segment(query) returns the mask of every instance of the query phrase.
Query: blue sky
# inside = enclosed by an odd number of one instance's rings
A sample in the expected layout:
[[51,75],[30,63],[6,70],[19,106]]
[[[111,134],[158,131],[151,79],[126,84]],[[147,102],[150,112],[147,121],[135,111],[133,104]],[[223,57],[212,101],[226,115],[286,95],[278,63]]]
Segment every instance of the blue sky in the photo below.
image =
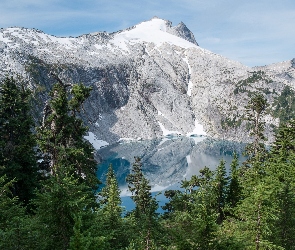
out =
[[4,28],[16,26],[39,29],[49,34],[59,36],[76,36],[97,31],[106,31],[111,32],[126,28],[143,21],[148,20],[155,16],[172,21],[173,25],[177,25],[182,20],[194,34],[196,39],[200,46],[249,66],[258,66],[293,59],[295,55],[295,0],[289,0],[170,0],[0,0],[0,27]]

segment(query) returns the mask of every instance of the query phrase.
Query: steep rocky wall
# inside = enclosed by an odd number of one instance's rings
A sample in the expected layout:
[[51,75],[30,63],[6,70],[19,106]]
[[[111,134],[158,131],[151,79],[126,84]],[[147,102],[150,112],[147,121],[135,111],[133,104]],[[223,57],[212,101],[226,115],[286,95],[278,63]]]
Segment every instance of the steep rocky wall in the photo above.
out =
[[[93,88],[90,98],[85,103],[81,117],[98,139],[113,143],[122,138],[138,138],[149,139],[163,136],[163,129],[176,132],[185,135],[194,130],[196,121],[203,126],[208,135],[216,138],[243,141],[249,141],[245,119],[245,107],[252,93],[258,91],[264,94],[270,105],[267,111],[266,122],[266,134],[270,141],[273,141],[272,128],[278,125],[281,118],[277,107],[288,93],[291,97],[295,86],[295,75],[294,60],[261,67],[250,68],[199,47],[192,34],[183,23],[173,27],[168,21],[154,20],[151,25],[160,25],[156,33],[161,35],[159,42],[144,41],[142,37],[136,37],[138,26],[112,34],[102,32],[85,35],[75,38],[59,38],[34,30],[15,28],[0,31],[0,79],[11,74],[20,78],[35,94],[35,107],[34,114],[36,120],[40,119],[44,103],[48,98],[48,94],[55,81],[49,74],[52,70],[66,82],[76,83],[80,82]],[[153,37],[153,34],[145,34],[143,37]],[[144,34],[143,29],[137,34]],[[285,91],[286,86],[291,90]],[[149,23],[143,27],[149,27]]]

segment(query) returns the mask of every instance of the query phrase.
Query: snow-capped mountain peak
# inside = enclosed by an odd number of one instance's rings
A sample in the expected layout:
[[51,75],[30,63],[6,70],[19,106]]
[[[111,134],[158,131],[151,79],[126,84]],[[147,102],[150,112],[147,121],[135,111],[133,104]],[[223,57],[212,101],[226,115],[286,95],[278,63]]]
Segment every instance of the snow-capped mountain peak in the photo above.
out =
[[[204,132],[211,136],[238,140],[247,139],[246,126],[242,116],[251,92],[258,90],[266,94],[269,101],[273,103],[287,85],[293,88],[295,84],[295,60],[258,68],[250,68],[204,49],[198,46],[193,34],[182,22],[175,26],[169,21],[158,18],[153,18],[125,30],[112,33],[102,32],[97,32],[76,37],[58,37],[46,34],[36,29],[16,28],[0,29],[0,79],[11,74],[22,76],[32,89],[37,89],[42,92],[35,93],[44,101],[47,97],[47,92],[55,81],[48,73],[52,70],[57,71],[61,78],[74,83],[81,82],[94,88],[92,94],[85,104],[85,119],[97,141],[106,141],[110,144],[122,138],[139,138],[148,139],[162,136],[175,130],[180,134],[185,135],[191,132],[200,134],[200,126],[203,125]],[[276,124],[278,120],[274,118],[268,122],[269,128],[271,123]],[[39,106],[40,111],[44,108]]]
[[132,45],[139,42],[144,43],[152,43],[159,47],[162,43],[167,43],[184,48],[190,48],[197,47],[197,44],[194,39],[193,35],[186,37],[185,34],[192,34],[182,22],[177,27],[172,27],[171,22],[155,17],[150,20],[143,22],[137,25],[132,28],[116,34],[111,41],[113,44],[125,50],[128,48],[128,44]]

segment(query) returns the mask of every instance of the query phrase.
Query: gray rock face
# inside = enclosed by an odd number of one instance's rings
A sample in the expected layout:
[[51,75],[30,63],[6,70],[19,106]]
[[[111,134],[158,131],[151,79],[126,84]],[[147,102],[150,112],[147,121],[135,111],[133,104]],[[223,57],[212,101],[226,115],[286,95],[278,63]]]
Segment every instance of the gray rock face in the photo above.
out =
[[184,39],[196,45],[198,45],[193,34],[187,27],[183,22],[180,22],[177,26],[173,27],[172,28],[172,23],[168,23],[171,24],[167,32],[171,34],[175,35]]
[[204,131],[210,136],[217,138],[244,141],[249,140],[246,124],[243,119],[244,109],[252,92],[257,91],[263,92],[271,105],[265,120],[267,127],[266,134],[270,141],[273,140],[271,126],[280,123],[273,113],[276,103],[276,99],[287,85],[294,89],[295,85],[295,75],[294,60],[262,67],[250,68],[199,47],[193,35],[183,23],[173,27],[171,22],[154,17],[151,21],[144,22],[125,30],[113,33],[99,32],[72,38],[62,38],[48,35],[38,30],[21,28],[0,29],[0,79],[8,74],[19,75],[36,94],[36,105],[35,116],[37,120],[41,115],[41,111],[48,92],[55,81],[49,75],[49,71],[54,71],[66,82],[80,82],[93,87],[91,96],[84,105],[85,112],[80,114],[96,137],[111,144],[122,138],[137,138],[150,139],[160,137],[172,131],[184,135],[202,130],[198,124],[203,126]]

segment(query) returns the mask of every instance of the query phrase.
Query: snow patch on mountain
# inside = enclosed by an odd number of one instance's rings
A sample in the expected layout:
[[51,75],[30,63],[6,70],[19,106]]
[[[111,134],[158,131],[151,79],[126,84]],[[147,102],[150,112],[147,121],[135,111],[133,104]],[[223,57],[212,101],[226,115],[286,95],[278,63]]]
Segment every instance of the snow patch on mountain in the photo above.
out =
[[[113,33],[97,32],[76,37],[56,37],[35,29],[11,28],[0,30],[0,79],[12,74],[23,77],[29,88],[44,90],[40,95],[41,102],[45,101],[55,80],[51,78],[49,72],[55,70],[60,73],[60,78],[75,83],[80,82],[93,88],[91,95],[85,103],[85,114],[81,116],[92,132],[86,137],[99,148],[107,143],[117,142],[121,138],[137,138],[150,139],[173,133],[190,136],[195,140],[203,137],[192,135],[205,135],[233,140],[248,140],[246,122],[241,119],[251,92],[263,91],[271,104],[287,85],[295,89],[295,60],[275,64],[263,67],[250,68],[239,63],[201,48],[197,44],[193,35],[182,22],[173,28],[170,21],[154,18],[125,30]],[[251,84],[246,81],[251,76],[253,71],[264,71],[267,78],[271,80],[266,83],[260,80]],[[278,119],[272,119],[271,114],[266,120],[268,125],[279,123]],[[230,126],[222,126],[225,119]],[[236,123],[241,125],[231,127]],[[97,119],[102,115],[103,119]]]
[[96,150],[97,150],[108,145],[109,145],[109,143],[105,141],[97,139],[96,135],[94,133],[90,132],[89,132],[87,136],[84,136],[84,138],[90,142]]
[[188,74],[189,79],[187,89],[187,95],[190,96],[191,96],[192,88],[193,88],[193,84],[191,80],[191,72],[192,70],[188,60],[187,55],[184,55],[186,56],[182,59],[187,63],[188,67],[188,72],[189,76]]
[[204,136],[208,134],[204,131],[204,126],[201,124],[196,120],[195,121],[195,127],[193,131],[189,133],[187,133],[187,136],[196,135],[200,135]]
[[159,47],[162,44],[166,43],[184,48],[193,48],[198,46],[184,39],[171,34],[167,32],[167,24],[165,20],[154,18],[149,21],[143,22],[137,25],[132,29],[117,33],[111,41],[115,45],[119,47],[124,50],[129,50],[128,44],[132,45],[138,43],[152,43]]
[[178,131],[171,131],[165,128],[163,124],[162,123],[158,121],[160,127],[163,133],[163,136],[176,135],[180,135],[182,134]]

